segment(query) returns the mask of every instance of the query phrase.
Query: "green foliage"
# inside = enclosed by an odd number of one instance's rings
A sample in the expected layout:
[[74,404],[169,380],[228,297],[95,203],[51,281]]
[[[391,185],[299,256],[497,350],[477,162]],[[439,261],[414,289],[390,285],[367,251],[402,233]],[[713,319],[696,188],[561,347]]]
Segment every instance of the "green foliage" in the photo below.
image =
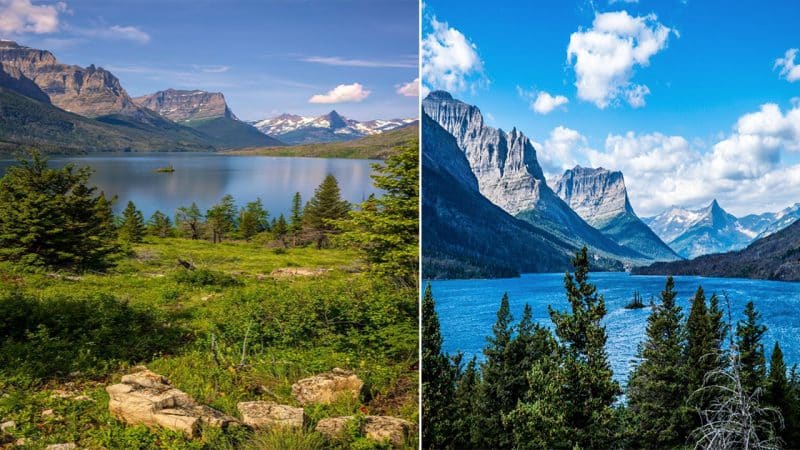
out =
[[249,240],[257,234],[267,230],[269,226],[268,213],[264,208],[261,199],[259,197],[256,201],[247,203],[245,207],[240,210],[239,217],[239,233],[242,238]]
[[177,209],[175,222],[182,235],[191,239],[199,239],[202,233],[203,223],[203,215],[194,201],[189,207],[180,207]]
[[171,237],[174,233],[172,223],[169,217],[157,210],[151,217],[147,224],[147,230],[149,234],[162,238]]
[[317,433],[307,433],[302,430],[286,427],[276,427],[268,431],[257,433],[249,439],[243,448],[251,450],[322,450],[326,448],[324,437]]
[[206,214],[206,219],[212,242],[215,243],[221,242],[227,234],[235,230],[236,226],[236,209],[234,200],[231,195],[225,195],[219,202],[208,210]]
[[141,211],[137,210],[133,202],[129,201],[125,209],[122,214],[122,220],[118,230],[118,236],[121,241],[129,243],[137,243],[142,241],[146,230],[143,216]]
[[9,168],[0,181],[0,259],[14,262],[24,267],[66,268],[79,270],[105,268],[110,264],[111,258],[118,249],[115,243],[116,235],[112,220],[111,203],[102,193],[96,194],[96,188],[87,186],[92,170],[86,166],[77,170],[73,164],[60,169],[48,169],[46,160],[34,151],[30,160],[19,160],[19,164]]
[[796,391],[793,389],[787,376],[787,368],[783,359],[783,353],[778,342],[776,342],[773,348],[768,377],[766,381],[766,386],[764,400],[768,404],[777,410],[783,419],[784,423],[784,427],[779,431],[780,437],[784,443],[790,443],[797,442],[799,428],[798,430],[797,412],[798,400]]
[[180,270],[175,273],[174,278],[177,282],[191,286],[198,287],[218,287],[223,288],[242,284],[233,277],[225,273],[203,268],[191,270],[187,269]]
[[745,320],[737,322],[736,333],[736,344],[740,355],[742,383],[747,393],[753,393],[757,389],[764,387],[766,376],[766,365],[762,337],[766,331],[766,327],[760,323],[760,315],[756,310],[752,300],[745,305]]
[[350,204],[342,199],[338,182],[334,176],[329,174],[316,189],[314,195],[305,206],[303,216],[304,228],[319,248],[328,246],[328,235],[337,232],[336,221],[345,218],[350,210]]
[[375,187],[384,191],[383,195],[377,198],[373,196],[361,204],[360,210],[351,212],[348,220],[339,221],[339,226],[344,232],[344,240],[365,252],[373,270],[381,275],[390,277],[410,286],[417,286],[419,259],[419,146],[409,146],[399,149],[398,153],[388,158],[383,165],[377,164],[373,166],[375,172],[372,176]]
[[302,198],[300,192],[296,192],[293,197],[292,202],[291,214],[290,219],[290,229],[293,233],[297,233],[302,229],[303,221],[303,213]]
[[[656,305],[648,319],[645,342],[640,347],[638,355],[641,361],[632,374],[628,387],[629,405],[636,418],[634,434],[640,445],[651,445],[661,448],[670,448],[682,445],[688,431],[684,422],[684,403],[688,395],[686,382],[684,358],[685,339],[681,323],[682,318],[681,307],[676,304],[676,294],[673,278],[668,276],[664,290],[660,295],[660,303]],[[705,301],[700,289],[699,294],[701,301]]]
[[283,241],[289,231],[289,227],[283,214],[282,214],[275,220],[274,220],[271,226],[271,230],[275,239]]

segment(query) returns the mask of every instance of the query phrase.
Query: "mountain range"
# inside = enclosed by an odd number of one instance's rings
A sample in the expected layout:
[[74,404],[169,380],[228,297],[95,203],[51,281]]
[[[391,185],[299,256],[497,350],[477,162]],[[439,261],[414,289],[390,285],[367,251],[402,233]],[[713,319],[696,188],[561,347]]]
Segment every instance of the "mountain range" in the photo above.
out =
[[311,117],[287,114],[252,122],[257,129],[288,144],[302,144],[347,141],[396,129],[418,122],[418,119],[406,119],[374,120],[361,122],[342,116],[334,110],[322,116]]

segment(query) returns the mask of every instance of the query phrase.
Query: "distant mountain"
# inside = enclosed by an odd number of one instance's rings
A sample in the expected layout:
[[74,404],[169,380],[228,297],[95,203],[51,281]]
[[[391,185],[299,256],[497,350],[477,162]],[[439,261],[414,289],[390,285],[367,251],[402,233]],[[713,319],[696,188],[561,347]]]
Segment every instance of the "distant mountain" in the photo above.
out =
[[598,251],[632,263],[641,263],[651,259],[633,250],[617,244],[587,223],[547,186],[543,172],[536,158],[536,151],[527,137],[515,128],[509,133],[485,125],[480,109],[455,99],[448,92],[436,91],[428,95],[423,101],[423,111],[455,138],[457,143],[467,160],[478,182],[480,193],[489,200],[510,214],[548,231],[577,246],[587,245]]
[[278,140],[265,135],[251,125],[240,121],[229,108],[222,93],[217,92],[213,93],[200,90],[182,90],[169,89],[133,99],[134,103],[141,107],[150,109],[170,120],[195,129],[211,137],[216,145],[225,148],[236,148],[256,146],[279,146],[284,144]]
[[418,119],[405,119],[375,120],[360,122],[345,118],[334,110],[325,115],[316,117],[307,117],[289,114],[283,114],[275,117],[253,122],[253,125],[263,133],[276,138],[288,144],[303,144],[347,141],[370,135],[373,135],[410,125]]
[[374,159],[384,159],[397,152],[398,147],[409,145],[419,146],[419,125],[417,121],[406,126],[382,133],[363,137],[351,141],[304,144],[290,146],[270,147],[247,148],[230,151],[227,153],[245,155],[289,156],[310,157],[337,158]]
[[756,215],[753,214],[742,217],[738,219],[740,223],[745,228],[756,234],[755,239],[760,239],[783,229],[800,219],[800,202],[795,204],[780,211],[773,213],[769,212]]
[[[544,272],[563,271],[569,268],[569,258],[578,247],[541,228],[516,218],[488,200],[479,191],[479,183],[455,138],[423,112],[422,133],[422,234],[423,278],[431,279],[454,278],[486,278],[518,276],[522,272]],[[598,256],[593,260],[596,270],[622,270],[622,264],[615,260]]]
[[795,221],[793,224],[775,233],[755,241],[742,250],[718,254],[712,254],[699,257],[690,261],[679,261],[667,263],[657,263],[647,267],[635,268],[632,273],[644,275],[696,275],[703,276],[749,278],[788,281],[800,281],[800,221]]
[[670,248],[635,214],[628,197],[623,175],[619,170],[613,172],[602,168],[584,168],[577,165],[552,182],[554,192],[589,224],[616,242],[656,261],[671,261],[681,258]]
[[645,223],[675,251],[685,258],[694,258],[701,255],[731,251],[743,248],[755,238],[758,233],[742,225],[736,217],[722,209],[715,198],[708,207],[694,210],[684,209],[674,207],[654,217],[644,219]]

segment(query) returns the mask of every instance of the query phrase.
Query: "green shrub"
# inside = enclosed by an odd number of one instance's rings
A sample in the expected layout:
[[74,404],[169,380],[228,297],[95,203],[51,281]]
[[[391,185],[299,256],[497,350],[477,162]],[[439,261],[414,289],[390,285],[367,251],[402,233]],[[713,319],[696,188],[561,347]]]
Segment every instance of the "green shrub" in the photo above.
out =
[[232,276],[222,272],[201,268],[202,269],[186,270],[183,269],[175,273],[175,280],[180,283],[196,287],[207,287],[211,286],[224,288],[239,285],[242,283]]

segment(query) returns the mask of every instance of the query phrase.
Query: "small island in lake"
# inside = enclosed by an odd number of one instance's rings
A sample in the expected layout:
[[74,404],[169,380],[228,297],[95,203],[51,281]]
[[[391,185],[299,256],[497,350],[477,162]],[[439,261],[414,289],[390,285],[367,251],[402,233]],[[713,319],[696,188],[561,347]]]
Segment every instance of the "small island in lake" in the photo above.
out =
[[170,165],[163,167],[157,168],[155,171],[155,172],[160,173],[171,173],[175,172],[175,171],[174,167],[170,164]]

